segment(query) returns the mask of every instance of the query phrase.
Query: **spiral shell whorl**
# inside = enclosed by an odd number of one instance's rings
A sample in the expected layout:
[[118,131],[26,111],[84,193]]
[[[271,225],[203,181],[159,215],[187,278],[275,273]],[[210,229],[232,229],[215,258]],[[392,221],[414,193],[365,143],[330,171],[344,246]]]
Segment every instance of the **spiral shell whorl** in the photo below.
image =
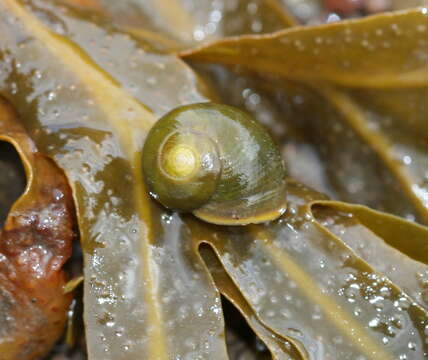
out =
[[220,161],[216,146],[206,135],[190,131],[175,131],[171,127],[172,123],[167,125],[153,134],[157,140],[156,142],[148,140],[144,148],[145,160],[144,172],[151,175],[146,176],[151,191],[164,206],[177,210],[190,211],[203,205],[212,195],[215,190],[221,169]]
[[184,211],[192,211],[198,217],[212,223],[234,225],[267,221],[279,217],[285,210],[285,171],[279,151],[264,128],[245,113],[230,106],[208,103],[183,106],[175,109],[160,119],[151,130],[146,140],[143,151],[143,169],[148,187],[153,196],[167,208]]

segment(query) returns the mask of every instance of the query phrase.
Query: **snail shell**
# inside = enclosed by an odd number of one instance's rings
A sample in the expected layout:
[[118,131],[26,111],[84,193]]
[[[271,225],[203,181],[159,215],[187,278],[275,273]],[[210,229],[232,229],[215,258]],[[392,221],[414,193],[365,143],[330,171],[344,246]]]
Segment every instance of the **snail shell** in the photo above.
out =
[[245,112],[230,106],[211,103],[199,103],[176,108],[161,118],[150,131],[144,145],[143,154],[143,171],[150,194],[167,208],[182,211],[190,211],[197,217],[210,223],[226,225],[241,225],[269,221],[277,218],[284,213],[286,208],[285,197],[285,170],[279,150],[265,129]]

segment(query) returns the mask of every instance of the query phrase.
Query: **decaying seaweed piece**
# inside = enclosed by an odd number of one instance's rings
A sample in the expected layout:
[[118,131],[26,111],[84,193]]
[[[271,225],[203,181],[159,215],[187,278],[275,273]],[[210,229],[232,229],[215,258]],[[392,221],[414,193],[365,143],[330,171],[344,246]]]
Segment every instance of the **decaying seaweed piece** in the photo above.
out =
[[18,122],[16,114],[4,100],[0,98],[0,141],[10,142],[18,151],[25,167],[28,183],[25,192],[13,206],[0,233],[0,360],[8,360],[37,359],[48,352],[62,333],[66,320],[66,315],[72,296],[62,291],[67,277],[62,267],[71,254],[71,244],[75,234],[74,208],[71,193],[65,177],[60,169],[49,159],[39,153],[33,143]]
[[[58,10],[53,2],[5,0],[0,3],[0,26],[3,36],[0,40],[1,72],[0,91],[19,109],[26,127],[39,148],[49,154],[67,174],[75,195],[85,261],[85,314],[89,360],[198,358],[207,359],[227,359],[220,294],[229,298],[265,342],[275,359],[359,358],[394,359],[400,356],[418,360],[426,356],[426,329],[428,317],[424,297],[427,261],[412,250],[424,243],[428,230],[397,218],[389,218],[365,208],[357,212],[341,203],[327,202],[325,197],[291,181],[287,200],[290,206],[284,217],[273,223],[235,229],[211,225],[167,211],[151,201],[142,181],[141,152],[145,136],[157,117],[180,105],[209,99],[195,73],[174,55],[157,51],[150,43],[139,40],[105,23],[72,11]],[[417,280],[403,283],[403,273],[391,270],[397,262],[406,262],[407,273]],[[361,251],[367,243],[376,244],[377,261]],[[394,231],[380,233],[376,223]],[[397,14],[389,18],[392,24],[400,19]],[[408,246],[397,246],[405,236]],[[373,222],[363,221],[361,214],[371,218]],[[208,245],[208,255],[201,249]]]

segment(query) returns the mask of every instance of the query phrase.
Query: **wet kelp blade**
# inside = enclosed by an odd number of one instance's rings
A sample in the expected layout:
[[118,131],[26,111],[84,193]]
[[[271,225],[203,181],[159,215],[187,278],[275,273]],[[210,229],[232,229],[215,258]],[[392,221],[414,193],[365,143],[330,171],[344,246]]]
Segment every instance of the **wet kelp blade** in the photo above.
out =
[[[347,225],[342,219],[346,214],[341,212],[341,203],[320,201],[323,207],[334,213],[319,223],[313,218],[311,208],[317,207],[317,199],[321,197],[299,185],[289,183],[289,214],[279,221],[266,226],[256,225],[241,229],[227,229],[215,228],[209,233],[196,225],[192,229],[195,238],[203,239],[213,247],[222,265],[262,323],[266,326],[306,351],[308,359],[359,357],[371,359],[395,359],[401,356],[410,359],[420,359],[427,355],[426,333],[428,317],[427,307],[420,295],[423,286],[411,282],[405,283],[398,273],[389,275],[390,268],[396,259],[405,263],[407,274],[425,274],[428,269],[427,265],[413,260],[391,247],[385,248],[385,243],[392,242],[389,238],[383,239],[373,234],[373,230],[362,225],[354,219]],[[390,222],[400,226],[401,231],[395,235],[405,237],[408,242],[417,245],[421,238],[408,235],[415,233],[413,223],[391,217]],[[365,245],[369,240],[377,255],[385,261],[374,261],[369,257],[365,258],[360,247]],[[373,223],[385,221],[385,215],[368,210]],[[428,236],[428,229],[419,226],[419,235]],[[342,238],[337,237],[331,229],[335,227]],[[356,225],[364,233],[365,239],[355,229]],[[385,259],[392,254],[391,261]],[[321,216],[318,209],[317,218]]]
[[[355,132],[357,138],[361,140],[375,155],[388,171],[396,188],[400,188],[399,193],[403,193],[410,203],[414,210],[407,213],[402,211],[398,214],[406,217],[411,220],[417,220],[426,224],[428,220],[428,209],[426,196],[428,188],[425,169],[427,165],[426,154],[428,150],[424,134],[417,136],[411,134],[417,129],[409,130],[407,118],[399,117],[390,120],[388,112],[379,107],[375,109],[370,107],[370,103],[366,105],[360,103],[345,91],[327,86],[320,86],[317,91],[333,106],[344,123]],[[425,107],[421,98],[419,104],[412,104],[416,109]],[[401,103],[408,104],[408,97],[402,96]],[[388,211],[393,211],[394,205],[383,208]],[[408,94],[419,90],[409,89]]]
[[[70,38],[65,27],[57,27],[69,14],[42,7],[33,12],[33,3],[8,0],[0,4],[1,91],[19,110],[26,128],[41,150],[50,155],[66,172],[74,193],[85,260],[85,316],[89,359],[169,359],[175,356],[210,359],[227,359],[224,341],[222,312],[219,296],[197,257],[185,245],[188,232],[179,217],[170,215],[152,203],[144,188],[139,164],[141,149],[146,133],[157,117],[152,112],[161,113],[167,110],[158,104],[174,107],[189,101],[187,94],[200,101],[205,97],[199,93],[197,78],[176,58],[150,53],[150,49],[126,35],[95,24],[89,34],[86,20],[69,17],[67,26],[73,25]],[[155,89],[159,102],[150,102],[145,105],[133,96],[132,87],[125,86],[130,77],[135,76],[140,85],[138,93],[143,99],[155,97],[141,80],[141,64],[146,76],[156,80],[168,73],[170,77],[163,91],[161,81]],[[91,35],[108,40],[111,46],[101,55],[100,49],[89,47]],[[120,66],[105,68],[106,63],[113,61]]]
[[[332,143],[331,137],[336,136],[336,142],[350,133],[363,146],[361,156],[371,152],[386,171],[408,199],[407,209],[384,208],[389,211],[416,218],[424,222],[428,221],[426,173],[426,124],[424,120],[427,109],[424,95],[428,80],[428,64],[426,60],[427,49],[425,32],[428,27],[428,12],[424,9],[381,15],[357,21],[351,21],[306,28],[294,28],[270,35],[238,37],[222,40],[182,54],[188,61],[218,63],[228,65],[238,65],[242,68],[256,72],[268,78],[288,80],[284,86],[287,92],[294,80],[301,89],[302,95],[297,92],[292,92],[301,107],[307,109],[307,97],[311,103],[318,102],[318,108],[329,107],[334,111],[329,115],[323,110],[325,120],[334,126],[323,130],[318,142],[326,141]],[[311,124],[319,128],[324,122],[314,121],[305,128],[311,133]],[[363,185],[370,189],[370,181],[363,179]],[[359,190],[357,186],[347,191],[352,198],[352,190]],[[332,168],[341,169],[337,164],[330,163]],[[314,110],[312,118],[321,118]],[[310,123],[311,117],[306,116],[306,124]],[[350,163],[356,158],[350,157],[346,160]],[[419,134],[414,142],[415,130]],[[361,159],[357,163],[365,164],[365,160]],[[313,95],[321,100],[313,100]]]
[[[24,115],[25,124],[38,144],[66,170],[75,192],[86,260],[85,287],[86,314],[90,359],[148,358],[165,359],[175,356],[226,359],[221,306],[218,295],[190,240],[197,235],[212,245],[230,277],[242,291],[229,298],[244,296],[264,330],[271,329],[280,337],[289,339],[298,349],[306,349],[309,358],[347,356],[387,359],[405,354],[416,359],[423,357],[423,338],[426,314],[420,306],[401,301],[408,298],[404,292],[377,273],[340,240],[314,221],[306,205],[314,199],[303,196],[301,191],[291,192],[289,202],[297,204],[288,212],[291,216],[269,226],[258,226],[247,229],[231,229],[192,223],[186,224],[176,215],[164,212],[149,200],[143,189],[139,169],[139,152],[147,130],[155,120],[152,112],[159,114],[190,99],[204,100],[193,73],[173,57],[150,53],[150,45],[139,52],[141,44],[112,29],[106,31],[103,24],[96,24],[91,35],[101,39],[112,35],[108,49],[92,48],[85,34],[92,27],[78,14],[56,13],[53,8],[37,8],[38,19],[18,2],[9,0],[1,4],[0,26],[5,37],[0,42],[3,50],[1,89]],[[175,68],[167,71],[173,80],[161,92],[159,86],[146,87],[138,68],[122,59],[137,60],[152,77],[151,84],[166,74],[164,65],[150,67],[151,62],[171,61]],[[135,75],[140,90],[134,93],[128,82]],[[65,21],[72,31],[57,26]],[[386,297],[379,307],[377,295]],[[349,287],[353,289],[345,296],[340,294]],[[363,291],[352,293],[357,284]],[[179,98],[188,93],[195,97]],[[390,293],[383,292],[384,285]]]
[[194,236],[193,240],[196,245],[209,271],[215,282],[216,286],[219,290],[234,306],[238,308],[240,312],[244,317],[249,325],[268,348],[274,360],[281,359],[298,360],[307,358],[304,349],[299,349],[291,342],[277,334],[260,322],[250,305],[243,296],[240,291],[226,272],[211,247],[203,243],[203,239]]
[[[378,15],[359,20],[351,20],[330,24],[308,27],[296,27],[273,34],[253,36],[236,37],[205,45],[195,50],[183,53],[184,57],[192,60],[231,64],[240,64],[262,73],[273,73],[291,79],[312,81],[326,81],[339,85],[353,87],[384,88],[425,86],[428,80],[426,59],[422,55],[426,52],[425,33],[428,29],[428,11],[424,8],[401,12]],[[314,58],[323,60],[315,63]],[[394,76],[399,72],[401,76]]]
[[[72,242],[75,237],[76,222],[71,191],[61,170],[49,159],[39,153],[33,142],[18,121],[16,112],[4,99],[0,97],[0,141],[6,142],[13,146],[19,154],[25,168],[27,183],[25,190],[11,208],[0,232],[0,354],[1,360],[38,359],[47,354],[63,332],[72,295],[63,293],[63,288],[67,279],[62,265],[71,257]],[[1,187],[0,192],[7,192],[11,189]]]
[[[35,0],[26,5],[32,12],[39,15],[39,20],[53,32],[71,41],[78,46],[75,50],[79,52],[85,59],[93,64],[106,77],[122,88],[129,96],[137,99],[149,110],[148,115],[152,119],[147,123],[151,125],[160,116],[180,104],[206,101],[205,86],[183,62],[173,55],[167,55],[167,49],[156,47],[149,37],[145,39],[136,39],[127,33],[119,31],[104,17],[102,12],[80,12],[70,7],[58,6],[55,1]],[[116,56],[120,53],[128,60],[126,62]],[[132,106],[130,110],[132,117]]]
[[395,178],[378,154],[360,137],[343,116],[326,98],[307,85],[289,81],[285,82],[281,79],[273,80],[251,74],[236,67],[230,69],[217,65],[208,64],[196,66],[198,71],[212,80],[222,97],[222,101],[234,106],[243,107],[268,128],[273,136],[283,145],[283,155],[290,176],[311,187],[342,201],[355,202],[412,219],[419,218],[416,208],[403,189],[399,180]]
[[[412,224],[400,218],[385,213],[381,213],[362,206],[329,201],[316,202],[312,208],[312,212],[319,223],[347,245],[359,256],[372,266],[377,272],[385,274],[396,285],[407,293],[419,306],[428,310],[428,293],[427,288],[428,282],[428,249],[427,228],[416,224]],[[385,288],[383,293],[389,293],[389,289]],[[407,299],[403,301],[405,307]]]
[[[286,126],[296,131],[298,135],[291,135],[290,145],[285,146],[285,152],[290,174],[301,181],[342,201],[355,202],[405,217],[422,221],[425,210],[421,201],[415,198],[408,180],[403,174],[400,162],[391,158],[389,152],[384,152],[384,133],[379,131],[371,136],[367,129],[373,129],[373,123],[366,123],[367,117],[363,116],[366,112],[364,107],[358,108],[346,94],[333,89],[323,89],[332,96],[322,95],[313,87],[289,81],[278,84],[276,102],[284,112],[283,121]],[[318,169],[314,181],[305,174],[311,173],[304,168]],[[308,148],[312,151],[312,159],[307,157],[305,151],[292,152],[293,146],[298,150]],[[406,129],[400,128],[404,135]],[[274,86],[277,81],[269,85]],[[405,103],[402,98],[401,104]]]
[[55,1],[69,5],[77,9],[99,14],[118,27],[141,39],[150,41],[155,47],[173,50],[189,48],[206,41],[218,39],[225,36],[248,34],[258,34],[274,32],[295,24],[295,20],[288,14],[279,0],[254,0],[250,3],[245,0],[231,2],[227,0],[214,1],[208,0],[199,0],[191,3],[185,0],[124,0],[119,2],[107,0],[95,0],[85,3],[74,0]]
[[[310,289],[314,290],[315,298],[312,298],[313,304],[312,306],[316,309],[321,308],[320,312],[321,316],[325,313],[329,315],[333,320],[329,319],[334,324],[332,332],[333,336],[329,339],[322,338],[322,346],[318,344],[317,348],[317,334],[322,332],[326,323],[324,322],[311,332],[309,325],[305,328],[295,326],[294,322],[292,326],[288,326],[287,322],[278,320],[278,324],[271,325],[272,320],[266,321],[266,318],[272,317],[271,313],[266,310],[266,314],[260,317],[265,323],[269,323],[270,327],[274,328],[278,333],[281,328],[283,335],[293,339],[296,344],[303,344],[304,349],[315,349],[314,352],[318,351],[321,356],[326,353],[333,355],[338,348],[341,354],[364,354],[361,356],[381,358],[393,358],[397,354],[403,355],[406,349],[409,348],[409,350],[416,351],[414,356],[417,358],[421,355],[421,348],[414,345],[420,345],[422,342],[418,336],[421,332],[417,333],[411,338],[400,339],[400,342],[393,342],[389,339],[394,336],[387,333],[386,336],[381,336],[384,326],[384,322],[379,326],[380,330],[375,326],[379,320],[372,314],[376,314],[374,309],[378,310],[381,306],[365,304],[364,299],[358,299],[357,302],[362,304],[362,310],[364,310],[364,315],[359,325],[358,321],[351,322],[352,316],[358,316],[352,311],[348,309],[344,311],[340,312],[342,304],[339,300],[339,306],[334,305],[336,300],[334,297],[330,298],[330,296],[318,296],[317,289],[317,284],[313,285],[313,281],[302,281],[305,285],[309,284]],[[248,243],[252,244],[254,240],[260,238],[264,241],[269,239],[264,232],[258,233],[257,227],[252,229],[256,232],[257,236],[252,235],[248,236],[246,232],[243,234],[239,233],[239,230],[227,230],[227,236],[232,238],[235,231],[235,235],[234,241],[239,240],[241,241],[240,245],[242,246],[242,242],[246,239],[253,239]],[[292,263],[285,261],[291,270],[287,268],[286,272],[283,267],[280,267],[280,273],[287,274],[291,272],[299,279],[307,280],[313,276],[315,276],[315,271],[311,272],[309,277],[304,277],[304,271],[300,271]],[[405,320],[409,317],[411,326],[416,326],[415,318],[420,315],[421,310],[418,306],[415,311],[413,306],[410,310],[403,311]],[[360,287],[365,285],[368,289],[375,281],[375,276],[369,277],[368,280],[363,276],[367,276],[363,273]],[[245,267],[249,262],[241,261],[237,267],[239,272],[245,272],[246,268]],[[356,346],[353,342],[350,346],[349,341],[355,334],[363,336],[356,341]],[[399,291],[397,287],[393,287],[391,298],[392,299],[399,298],[397,292]],[[231,253],[237,253],[234,255],[238,258],[240,249],[235,247],[231,247]],[[347,332],[343,328],[347,321],[354,326]],[[276,248],[271,248],[266,251],[270,254],[277,253]],[[320,315],[315,314],[313,318],[307,320],[306,324],[308,324]],[[312,229],[315,234],[313,238],[319,237],[320,233]],[[324,282],[328,283],[328,277],[326,274],[326,279],[318,280],[322,283]],[[382,350],[387,346],[383,343],[392,343],[387,350]],[[341,242],[337,242],[343,245],[338,245],[340,249],[347,249]],[[360,260],[356,262],[364,268],[364,262]],[[257,304],[252,303],[252,306],[258,311]],[[254,277],[257,279],[258,272],[254,270]],[[283,259],[281,258],[277,261],[282,264],[284,263]],[[280,239],[281,237],[277,234],[275,234],[275,239]],[[255,256],[259,252],[255,251],[250,256]],[[222,246],[221,242],[216,242],[218,247]],[[322,347],[326,344],[327,350],[322,350]],[[352,290],[350,290],[349,298],[352,298]],[[401,324],[398,320],[397,328],[400,328]],[[253,272],[251,272],[251,276],[248,276],[249,280],[253,276]],[[406,308],[406,302],[403,302],[402,306]],[[397,317],[400,318],[401,313],[396,313]],[[364,343],[364,345],[357,346],[359,342]],[[386,282],[389,287],[390,283],[385,280],[381,280]],[[335,318],[336,314],[340,314],[337,319]],[[344,254],[345,261],[348,254]],[[345,303],[352,303],[346,299]],[[374,327],[375,329],[370,332],[371,327]],[[360,294],[360,298],[364,296],[365,294]],[[391,300],[388,304],[396,302]],[[305,335],[300,336],[299,331]],[[335,261],[340,263],[340,258]],[[359,313],[358,308],[354,312]],[[264,281],[269,282],[266,277]],[[331,273],[336,273],[332,269]],[[412,316],[416,311],[416,316]],[[385,289],[383,289],[384,292],[381,294],[385,294]],[[274,308],[273,313],[275,316],[275,310]],[[325,230],[320,232],[324,234]],[[343,335],[347,338],[344,340]],[[410,352],[409,356],[414,353]],[[309,218],[305,219],[309,222]],[[215,243],[213,239],[211,243]],[[320,261],[320,269],[322,265]],[[263,270],[259,272],[263,274]],[[294,288],[292,284],[290,288]],[[283,301],[279,304],[283,305]],[[373,331],[376,335],[372,335]],[[368,274],[373,273],[368,271]],[[294,314],[298,312],[297,311],[292,313]],[[334,256],[338,255],[336,252]],[[351,287],[354,289],[355,285]],[[385,287],[382,285],[381,289]],[[420,317],[424,320],[423,316]],[[204,226],[203,229],[207,229]],[[236,235],[237,231],[239,235]],[[316,247],[313,244],[312,247]],[[370,322],[373,326],[370,326]],[[422,328],[418,328],[419,331]],[[272,301],[274,304],[275,300]],[[365,334],[366,332],[370,335]],[[303,291],[302,289],[298,291]]]

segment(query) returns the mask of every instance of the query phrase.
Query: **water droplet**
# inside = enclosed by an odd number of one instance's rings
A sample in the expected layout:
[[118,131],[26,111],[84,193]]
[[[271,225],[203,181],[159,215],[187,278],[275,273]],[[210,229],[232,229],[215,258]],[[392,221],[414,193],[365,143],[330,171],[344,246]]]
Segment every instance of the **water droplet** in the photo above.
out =
[[303,337],[303,333],[299,330],[294,328],[288,328],[288,333],[290,337],[298,338],[302,338]]
[[373,328],[379,326],[380,320],[380,319],[376,317],[369,321],[368,325]]
[[409,342],[408,345],[408,349],[415,351],[416,349],[416,343],[412,342]]
[[341,20],[341,19],[339,15],[335,13],[332,13],[328,15],[326,22],[329,23],[337,22]]
[[210,13],[210,20],[214,22],[218,22],[222,19],[222,15],[221,11],[217,10],[215,10]]
[[254,93],[249,96],[248,101],[253,105],[258,105],[260,102],[260,95],[259,95],[255,93]]
[[404,297],[401,297],[393,303],[396,308],[400,310],[407,309],[410,307],[411,303],[408,299]]
[[217,25],[215,23],[211,22],[209,22],[209,23],[205,25],[204,30],[206,34],[214,34],[217,28]]
[[295,39],[293,43],[294,45],[299,51],[303,51],[305,48],[304,43],[303,45],[302,41],[297,39],[296,41]]
[[410,157],[411,156],[405,155],[402,160],[405,165],[410,165],[412,162],[412,158]]
[[112,314],[105,312],[102,317],[102,318],[99,319],[99,323],[108,327],[113,327],[115,324],[115,320]]
[[172,215],[168,214],[162,214],[161,218],[164,223],[167,224],[168,224],[172,223],[173,219]]
[[254,3],[255,2],[251,2],[247,4],[247,9],[248,13],[253,15],[257,13],[258,9],[258,4]]
[[48,100],[51,101],[55,99],[56,97],[56,93],[52,91],[50,91],[47,96]]
[[426,30],[426,25],[422,24],[418,24],[420,25],[417,25],[417,31],[422,33],[423,32],[427,31]]
[[390,27],[393,32],[397,35],[401,35],[402,31],[398,25],[399,24],[394,24],[396,23],[392,24],[391,23]]
[[251,27],[252,31],[256,32],[257,34],[257,32],[261,32],[263,27],[262,23],[260,22],[262,21],[256,20],[252,22]]
[[386,286],[382,287],[379,291],[379,293],[382,297],[386,298],[384,297],[388,297],[392,294],[390,294],[390,289],[387,287]]
[[196,41],[200,41],[204,39],[205,37],[205,33],[202,28],[198,27],[196,27],[193,33],[193,36]]
[[354,310],[354,315],[356,316],[360,316],[362,312],[361,308],[356,307]]

